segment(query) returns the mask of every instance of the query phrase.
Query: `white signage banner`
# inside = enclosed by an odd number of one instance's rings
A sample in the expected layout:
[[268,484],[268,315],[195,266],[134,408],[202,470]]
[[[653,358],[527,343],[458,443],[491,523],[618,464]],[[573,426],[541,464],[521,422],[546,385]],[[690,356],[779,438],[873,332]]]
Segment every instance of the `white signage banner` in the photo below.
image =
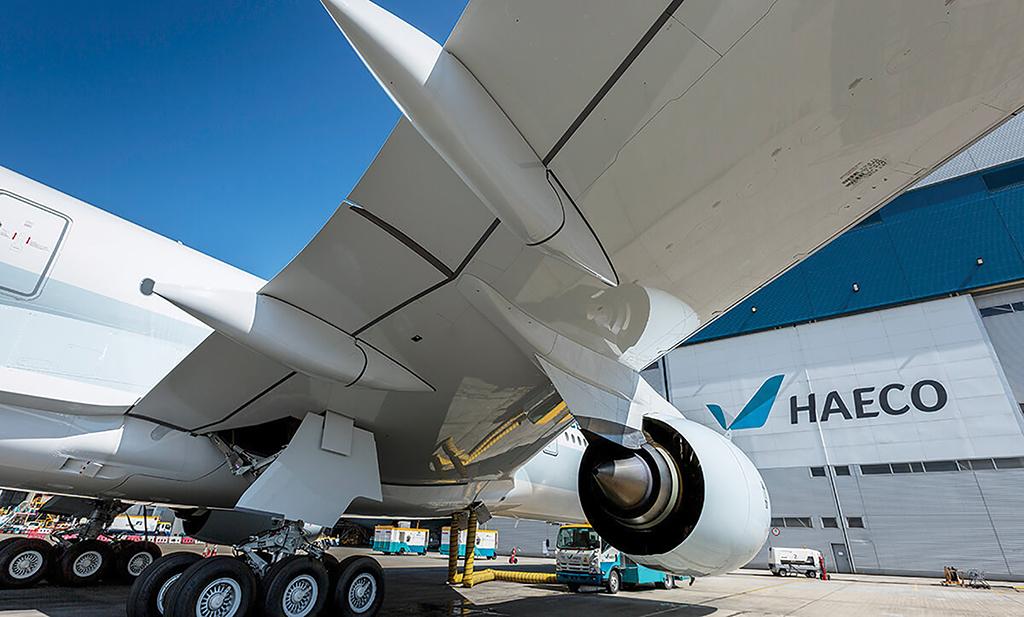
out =
[[904,462],[1024,455],[1024,423],[972,299],[966,295],[683,347],[668,355],[671,401],[689,418],[725,433],[762,468],[817,465]]

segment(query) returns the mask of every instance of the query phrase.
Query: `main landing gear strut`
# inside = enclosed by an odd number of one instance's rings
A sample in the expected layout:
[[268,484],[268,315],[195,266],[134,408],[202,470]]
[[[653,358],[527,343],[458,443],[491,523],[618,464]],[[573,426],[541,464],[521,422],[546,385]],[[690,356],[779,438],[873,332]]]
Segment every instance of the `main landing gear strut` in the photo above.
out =
[[175,553],[159,559],[136,580],[130,591],[127,607],[127,617],[241,617],[258,614],[268,617],[314,617],[320,613],[356,617],[373,617],[380,609],[384,596],[383,571],[374,559],[363,556],[352,556],[341,562],[310,542],[302,523],[292,521],[253,537],[235,548],[235,556],[220,556],[204,559],[193,553]]
[[51,535],[52,543],[36,538],[11,537],[0,542],[0,589],[25,588],[36,584],[44,578],[55,584],[66,586],[85,586],[112,579],[130,583],[161,555],[159,547],[152,542],[138,541],[119,541],[107,542],[99,539],[117,515],[126,509],[127,505],[115,500],[96,500],[86,522],[72,529]]

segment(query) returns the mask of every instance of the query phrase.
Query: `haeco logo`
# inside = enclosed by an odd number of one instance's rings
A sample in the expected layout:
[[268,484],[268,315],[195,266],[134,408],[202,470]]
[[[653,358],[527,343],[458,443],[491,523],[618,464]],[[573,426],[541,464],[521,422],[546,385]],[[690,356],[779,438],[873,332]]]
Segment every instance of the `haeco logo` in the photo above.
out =
[[706,406],[724,430],[758,428],[764,426],[780,389],[784,376],[780,374],[773,376],[766,380],[734,419],[731,424],[727,425],[724,412],[719,405],[711,404]]
[[[790,424],[798,424],[803,417],[812,422],[825,422],[835,415],[841,416],[846,420],[874,418],[884,414],[898,416],[905,414],[912,409],[928,413],[940,411],[948,403],[948,394],[944,386],[937,380],[923,379],[909,387],[901,383],[890,383],[880,388],[872,387],[855,388],[846,397],[835,389],[822,398],[812,391],[802,400],[799,394],[790,397]],[[722,428],[727,430],[759,428],[765,425],[785,375],[775,375],[766,380],[731,423],[727,424],[723,408],[709,403],[707,407]]]

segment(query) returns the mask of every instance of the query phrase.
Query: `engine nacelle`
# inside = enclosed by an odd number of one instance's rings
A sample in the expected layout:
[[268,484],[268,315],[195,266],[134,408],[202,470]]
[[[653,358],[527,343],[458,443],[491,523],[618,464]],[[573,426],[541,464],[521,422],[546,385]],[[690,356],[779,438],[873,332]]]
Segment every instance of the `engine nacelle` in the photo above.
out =
[[640,564],[681,575],[702,576],[728,572],[746,564],[755,556],[766,540],[770,522],[770,503],[767,490],[758,471],[744,453],[721,435],[697,423],[675,416],[655,414],[644,418],[644,429],[649,441],[639,450],[630,450],[600,438],[592,439],[581,461],[579,484],[580,500],[588,520],[602,537]]
[[[278,528],[283,522],[280,516],[261,512],[232,509],[200,509],[202,510],[180,511],[175,512],[183,522],[183,529],[187,535],[198,540],[210,543],[230,546],[244,543],[253,536]],[[303,527],[303,534],[311,540],[318,536],[323,530],[322,526],[307,523]]]

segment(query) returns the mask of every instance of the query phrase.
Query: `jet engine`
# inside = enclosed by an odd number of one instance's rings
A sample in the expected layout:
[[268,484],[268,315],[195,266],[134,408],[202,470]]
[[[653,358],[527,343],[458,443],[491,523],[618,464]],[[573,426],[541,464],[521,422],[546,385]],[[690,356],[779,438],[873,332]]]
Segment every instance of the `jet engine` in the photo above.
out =
[[639,450],[632,450],[596,436],[590,436],[590,443],[582,458],[579,477],[579,495],[584,512],[594,529],[606,540],[640,564],[681,575],[701,576],[727,572],[746,564],[754,557],[766,540],[770,521],[769,497],[761,476],[748,458],[728,440],[706,427],[678,416],[655,414],[644,418],[644,431],[647,441]]

